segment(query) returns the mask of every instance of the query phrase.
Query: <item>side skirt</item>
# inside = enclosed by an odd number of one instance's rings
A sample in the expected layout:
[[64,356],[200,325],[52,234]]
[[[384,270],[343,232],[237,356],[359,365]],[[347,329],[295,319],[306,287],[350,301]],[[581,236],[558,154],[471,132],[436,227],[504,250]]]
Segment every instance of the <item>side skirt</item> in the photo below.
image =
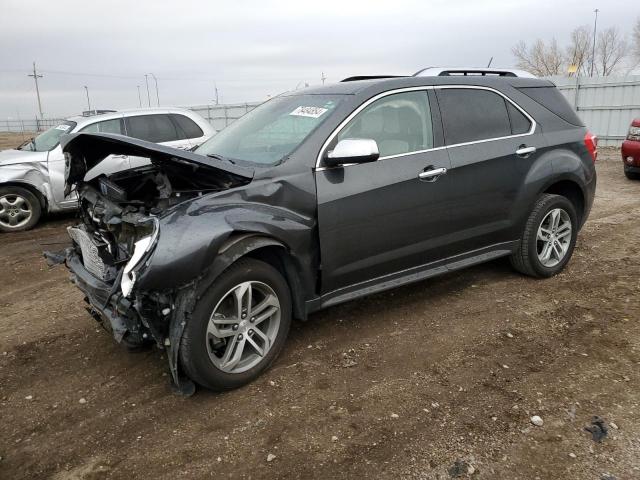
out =
[[413,283],[429,278],[509,255],[518,247],[518,240],[493,245],[440,260],[387,275],[329,292],[321,296],[306,302],[307,314],[335,305],[376,293]]

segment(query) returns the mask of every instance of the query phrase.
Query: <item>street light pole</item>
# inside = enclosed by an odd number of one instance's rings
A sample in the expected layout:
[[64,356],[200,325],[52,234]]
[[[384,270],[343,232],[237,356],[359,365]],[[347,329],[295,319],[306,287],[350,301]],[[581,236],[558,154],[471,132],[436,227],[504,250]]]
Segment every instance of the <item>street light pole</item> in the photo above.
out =
[[140,87],[141,86],[137,85],[137,89],[139,101],[139,107],[141,108],[142,106],[141,95],[140,91]]
[[87,100],[88,104],[88,108],[89,116],[91,113],[91,107],[89,94],[88,87],[86,86],[82,87],[85,89],[86,93]]
[[40,96],[38,82],[38,78],[42,78],[43,76],[42,74],[38,74],[36,70],[36,65],[34,61],[33,64],[33,74],[28,74],[29,77],[33,77],[35,82],[35,86],[37,95],[38,106],[39,110],[40,118],[43,119],[43,115]]
[[595,15],[594,25],[593,40],[591,63],[590,76],[593,77],[595,58],[596,35],[597,31],[597,20],[599,9],[596,8],[594,11]]
[[145,79],[147,94],[148,100],[148,104],[149,108],[151,106],[150,101],[149,87],[148,82],[148,74],[145,74]]
[[156,93],[157,99],[157,105],[159,108],[160,104],[159,101],[158,82],[156,76],[152,73],[147,74],[150,75],[151,75],[154,80],[155,84]]

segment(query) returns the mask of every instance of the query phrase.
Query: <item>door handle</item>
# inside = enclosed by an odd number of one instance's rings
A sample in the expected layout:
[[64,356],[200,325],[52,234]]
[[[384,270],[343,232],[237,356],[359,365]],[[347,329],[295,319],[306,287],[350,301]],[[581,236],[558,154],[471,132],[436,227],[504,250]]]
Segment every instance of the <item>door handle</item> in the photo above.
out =
[[423,171],[418,174],[419,179],[424,181],[433,182],[437,180],[441,175],[447,174],[447,169],[443,167],[439,168],[432,168],[428,170]]
[[526,157],[536,152],[536,147],[531,146],[529,147],[525,145],[521,145],[516,151],[516,155],[523,157]]
[[116,155],[112,155],[112,158],[117,159],[125,159],[129,156],[125,155],[121,155],[117,154]]

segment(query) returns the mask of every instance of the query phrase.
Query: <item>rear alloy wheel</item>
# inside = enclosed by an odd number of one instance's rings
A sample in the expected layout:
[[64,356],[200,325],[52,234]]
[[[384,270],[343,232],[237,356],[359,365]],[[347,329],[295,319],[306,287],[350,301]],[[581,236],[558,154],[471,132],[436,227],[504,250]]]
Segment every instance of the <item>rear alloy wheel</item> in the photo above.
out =
[[23,188],[10,186],[11,187],[0,187],[0,231],[5,232],[10,232],[27,230],[33,227],[39,220],[41,213],[41,208],[40,203],[36,196],[28,190]]
[[560,208],[555,208],[547,213],[540,225],[537,232],[536,247],[538,258],[541,264],[546,267],[552,268],[559,264],[563,260],[567,253],[571,244],[572,230],[572,224],[568,213],[564,210]]
[[291,322],[291,298],[287,282],[277,270],[269,264],[253,259],[241,259],[220,276],[198,302],[185,328],[180,349],[181,364],[188,376],[201,385],[214,390],[226,390],[238,387],[251,381],[271,365],[283,347]]
[[536,277],[550,277],[561,271],[568,262],[573,252],[577,236],[578,222],[574,206],[567,198],[559,195],[543,194],[538,199],[526,223],[517,251],[513,253],[510,259],[513,267],[522,273]]

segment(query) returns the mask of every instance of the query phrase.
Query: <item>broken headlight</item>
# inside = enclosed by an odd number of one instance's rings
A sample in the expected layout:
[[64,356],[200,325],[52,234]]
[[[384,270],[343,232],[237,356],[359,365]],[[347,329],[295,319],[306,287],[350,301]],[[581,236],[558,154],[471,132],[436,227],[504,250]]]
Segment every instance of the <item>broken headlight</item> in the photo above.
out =
[[129,297],[136,281],[137,268],[142,261],[152,249],[156,242],[158,234],[158,220],[153,218],[153,234],[141,238],[135,242],[133,254],[125,266],[123,271],[120,285],[122,292],[125,297]]

